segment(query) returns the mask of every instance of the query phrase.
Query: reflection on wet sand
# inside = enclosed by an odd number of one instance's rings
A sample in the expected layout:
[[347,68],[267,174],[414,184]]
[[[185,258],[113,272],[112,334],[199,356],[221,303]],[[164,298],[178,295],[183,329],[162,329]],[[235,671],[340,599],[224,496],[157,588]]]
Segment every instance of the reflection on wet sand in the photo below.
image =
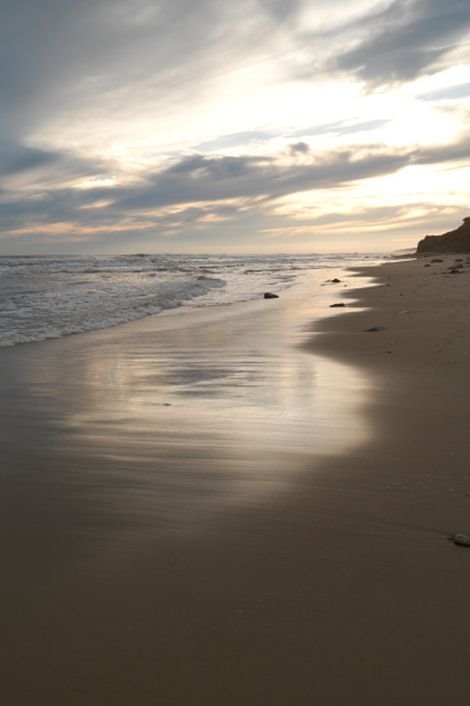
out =
[[[0,551],[4,578],[0,592],[2,611],[2,692],[5,702],[12,705],[123,706],[136,705],[210,706],[252,704],[310,704],[309,677],[297,679],[298,665],[310,675],[309,646],[316,629],[310,617],[310,586],[321,563],[309,563],[313,516],[308,503],[297,503],[316,489],[303,481],[321,469],[326,456],[348,452],[369,433],[361,412],[368,394],[368,381],[353,369],[306,353],[299,345],[308,338],[307,323],[332,300],[314,282],[267,305],[263,302],[163,316],[110,330],[0,352],[0,443],[2,454],[0,508]],[[267,695],[244,701],[240,695],[260,690]],[[283,655],[284,675],[273,660],[275,652]]]
[[[221,310],[193,312],[154,319],[149,326],[131,325],[89,335],[2,352],[21,378],[13,384],[11,401],[3,411],[3,443],[9,464],[35,488],[61,488],[62,499],[80,503],[74,512],[69,506],[69,522],[83,529],[83,517],[95,517],[92,533],[103,527],[187,529],[188,525],[203,524],[210,514],[264,502],[287,488],[307,466],[310,470],[327,455],[340,453],[363,440],[366,431],[360,410],[368,386],[358,372],[336,362],[313,356],[297,347],[308,335],[304,328],[322,302],[320,289],[314,302],[310,290],[303,289],[268,307],[253,303]],[[27,431],[32,459],[18,453],[17,427]]]

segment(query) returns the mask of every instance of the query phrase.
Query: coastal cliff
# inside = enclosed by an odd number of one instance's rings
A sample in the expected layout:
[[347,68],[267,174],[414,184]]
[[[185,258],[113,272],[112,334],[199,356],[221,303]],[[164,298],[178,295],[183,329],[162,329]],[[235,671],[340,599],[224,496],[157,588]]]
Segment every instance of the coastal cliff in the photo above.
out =
[[432,253],[457,253],[470,252],[470,217],[465,217],[461,226],[454,230],[441,235],[428,235],[418,243],[417,250],[417,255]]

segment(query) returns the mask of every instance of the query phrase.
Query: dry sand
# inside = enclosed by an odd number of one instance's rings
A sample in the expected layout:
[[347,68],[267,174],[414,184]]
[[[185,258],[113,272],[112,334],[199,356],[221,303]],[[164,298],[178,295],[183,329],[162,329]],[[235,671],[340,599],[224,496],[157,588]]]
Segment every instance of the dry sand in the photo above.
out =
[[[69,399],[59,405],[51,384],[31,386],[49,415],[48,434],[58,448],[43,452],[42,417],[32,421],[29,438],[44,480],[42,505],[34,496],[25,514],[25,485],[31,484],[31,458],[26,472],[20,457],[29,455],[13,417],[23,422],[16,398],[14,358],[9,359],[12,397],[10,425],[5,410],[3,449],[16,448],[15,480],[6,483],[8,502],[2,501],[2,676],[3,700],[10,706],[299,706],[453,706],[470,700],[468,658],[470,651],[470,550],[455,547],[448,539],[455,532],[470,532],[470,458],[468,366],[470,351],[470,268],[458,275],[446,275],[446,264],[423,260],[390,264],[365,273],[377,277],[379,286],[354,291],[351,304],[346,289],[337,290],[349,305],[341,314],[315,323],[315,335],[308,343],[297,331],[290,339],[341,365],[330,372],[354,368],[353,384],[331,400],[338,415],[310,432],[315,446],[324,436],[348,434],[347,421],[340,413],[357,396],[360,402],[354,418],[365,421],[368,432],[340,454],[289,452],[275,445],[269,450],[278,480],[267,501],[258,500],[272,484],[260,472],[260,461],[252,466],[258,498],[224,513],[205,505],[207,522],[191,523],[182,534],[170,524],[143,535],[129,517],[127,533],[121,505],[129,493],[136,504],[136,487],[126,487],[125,442],[115,430],[122,454],[115,460],[101,453],[101,468],[95,468],[111,410],[128,391],[115,369],[110,385],[115,395],[106,409],[92,397],[102,376],[97,355],[80,398],[80,381],[65,387]],[[306,403],[305,353],[291,350],[270,359],[286,401],[294,394],[291,411]],[[75,478],[75,496],[70,496],[71,464],[81,450],[105,489],[110,468],[120,467],[122,486],[99,524],[104,501],[95,487],[92,504],[82,466]],[[63,351],[56,361],[56,374],[71,342],[29,348],[32,363],[47,359],[43,373],[51,368],[51,351]],[[145,458],[141,458],[140,519],[151,514]],[[127,413],[140,409],[138,374],[144,367],[135,367],[131,388],[137,390]],[[91,533],[107,548],[90,560]],[[296,475],[288,482],[280,474],[284,463],[296,463]],[[69,426],[52,432],[51,419],[61,418],[68,409]],[[231,468],[246,468],[246,457],[232,450]],[[93,350],[113,333],[84,337]],[[141,429],[142,456],[150,449],[150,430]],[[279,319],[267,327],[271,352]],[[196,435],[205,464],[209,444]],[[252,393],[270,386],[255,376]],[[83,435],[90,408],[99,410]],[[138,349],[143,362],[152,353],[142,345]],[[259,328],[259,311],[251,312],[254,330]],[[214,465],[224,445],[212,446]],[[81,342],[84,359],[90,361],[91,351]],[[218,327],[201,327],[202,339]],[[250,366],[262,354],[252,349]],[[61,481],[61,457],[68,475]],[[118,432],[127,426],[114,419]],[[241,327],[230,343],[239,342]],[[384,330],[364,332],[379,325]]]

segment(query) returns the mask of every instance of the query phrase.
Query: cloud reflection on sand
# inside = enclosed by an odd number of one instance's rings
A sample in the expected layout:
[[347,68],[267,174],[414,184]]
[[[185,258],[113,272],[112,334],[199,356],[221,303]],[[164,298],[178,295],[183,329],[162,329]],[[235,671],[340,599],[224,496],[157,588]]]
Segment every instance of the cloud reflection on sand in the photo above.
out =
[[[35,363],[27,370],[31,380],[25,389],[36,390],[36,409],[48,399],[48,412],[41,421],[62,461],[60,473],[67,475],[71,484],[78,485],[86,503],[121,527],[165,527],[175,530],[204,525],[206,519],[235,508],[266,502],[294,486],[300,472],[313,472],[325,456],[342,453],[364,440],[369,431],[360,413],[370,384],[358,371],[307,352],[294,345],[306,339],[304,325],[312,316],[312,297],[300,288],[269,309],[258,301],[225,310],[217,309],[170,316],[44,345]],[[332,297],[330,291],[317,294],[316,307]],[[42,379],[40,389],[34,379],[35,373]]]

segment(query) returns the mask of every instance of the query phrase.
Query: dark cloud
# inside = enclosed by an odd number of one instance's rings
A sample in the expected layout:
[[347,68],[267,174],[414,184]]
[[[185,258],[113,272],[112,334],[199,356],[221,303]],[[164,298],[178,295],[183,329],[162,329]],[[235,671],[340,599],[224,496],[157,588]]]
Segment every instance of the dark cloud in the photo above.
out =
[[277,20],[279,22],[285,22],[295,16],[302,5],[302,0],[283,0],[258,0],[260,7],[265,9],[267,13]]
[[11,142],[4,144],[0,144],[0,177],[8,176],[23,172],[30,171],[42,167],[51,165],[58,160],[58,155],[53,152],[25,146]]
[[106,164],[99,160],[86,159],[66,151],[46,150],[33,147],[9,140],[0,144],[0,185],[7,193],[11,185],[11,179],[24,178],[30,191],[37,193],[38,188],[46,191],[53,186],[86,178],[109,176],[112,164]]
[[310,151],[310,147],[307,143],[303,142],[299,142],[290,145],[289,150],[292,155],[301,154],[308,154]]
[[418,151],[415,157],[415,163],[420,164],[431,164],[449,161],[470,160],[470,134],[466,134],[461,140],[450,145],[437,145],[432,147],[422,148]]
[[470,31],[470,3],[466,0],[396,0],[383,10],[362,18],[351,26],[342,28],[344,33],[350,30],[359,30],[363,38],[352,48],[336,56],[333,63],[337,68],[356,74],[359,78],[374,85],[412,80],[430,68],[438,66],[445,56],[456,47]]
[[374,151],[359,157],[352,151],[345,150],[319,159],[310,164],[280,166],[274,159],[266,157],[210,157],[199,156],[191,157],[160,173],[149,175],[146,184],[119,190],[102,190],[100,198],[114,198],[114,208],[120,210],[145,210],[169,205],[250,197],[278,198],[285,195],[316,188],[325,188],[396,171],[409,163],[410,157],[406,153]]

